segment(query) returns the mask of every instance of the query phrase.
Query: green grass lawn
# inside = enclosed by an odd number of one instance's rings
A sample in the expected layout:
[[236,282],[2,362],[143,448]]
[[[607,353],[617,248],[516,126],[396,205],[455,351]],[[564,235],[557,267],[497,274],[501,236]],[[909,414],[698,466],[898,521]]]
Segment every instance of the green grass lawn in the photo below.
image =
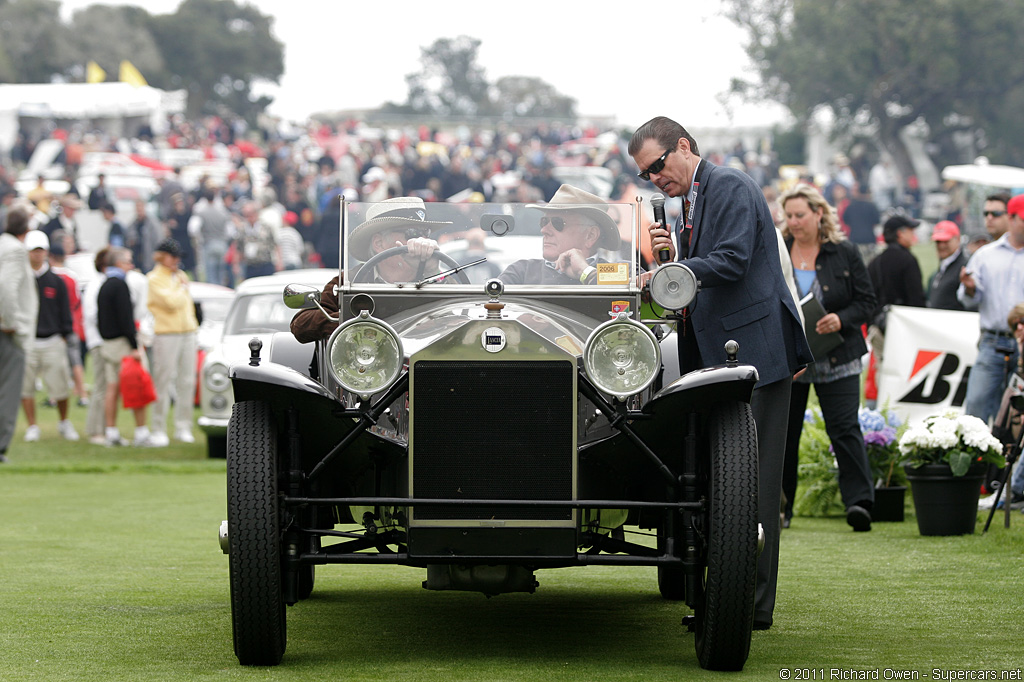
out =
[[[538,593],[505,595],[490,599],[473,593],[429,592],[419,586],[424,571],[403,567],[335,566],[319,568],[315,596],[289,609],[289,644],[282,666],[271,671],[239,667],[232,653],[226,557],[217,548],[216,529],[225,512],[224,478],[220,472],[155,473],[128,468],[104,473],[46,473],[14,468],[0,476],[4,524],[0,528],[0,680],[186,680],[211,678],[405,680],[640,680],[718,677],[696,667],[692,637],[679,624],[686,607],[660,599],[653,568],[592,567],[538,572]],[[912,517],[902,524],[877,524],[870,534],[853,534],[841,518],[799,519],[783,535],[776,626],[757,634],[742,679],[778,679],[781,668],[1011,669],[1021,665],[1019,643],[1013,634],[1024,617],[1021,576],[1024,565],[1024,520],[1018,513],[1010,532],[997,525],[988,534],[951,538],[920,538]]]
[[[1018,630],[1024,618],[1024,516],[1014,511],[1012,529],[1002,528],[1000,515],[987,535],[941,538],[919,537],[912,512],[904,523],[875,524],[873,532],[853,534],[841,518],[797,518],[783,534],[776,625],[768,632],[754,632],[751,654],[743,673],[709,673],[697,667],[692,636],[680,626],[686,607],[660,599],[653,568],[589,567],[538,572],[537,594],[510,594],[488,599],[479,594],[422,590],[423,570],[404,567],[332,566],[319,568],[313,597],[288,610],[289,641],[283,664],[274,670],[239,667],[232,651],[227,559],[218,549],[217,527],[225,515],[224,462],[205,460],[205,443],[149,451],[60,442],[52,412],[43,412],[43,441],[23,445],[20,432],[0,473],[0,680],[324,680],[577,680],[780,679],[780,670],[807,669],[831,675],[831,668],[862,670],[904,669],[931,675],[933,670],[1016,670],[1022,663]],[[73,408],[76,423],[85,410]]]

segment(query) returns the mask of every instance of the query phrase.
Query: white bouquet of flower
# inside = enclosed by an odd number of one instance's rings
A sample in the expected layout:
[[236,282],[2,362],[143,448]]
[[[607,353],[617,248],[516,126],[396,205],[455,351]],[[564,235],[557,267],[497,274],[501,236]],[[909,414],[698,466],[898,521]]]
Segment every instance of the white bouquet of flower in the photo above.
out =
[[975,461],[995,464],[1000,468],[1005,465],[1002,443],[992,435],[986,424],[979,418],[950,411],[943,414],[929,417],[919,424],[910,427],[899,440],[901,462],[916,468],[926,464],[947,463],[955,476],[963,476]]

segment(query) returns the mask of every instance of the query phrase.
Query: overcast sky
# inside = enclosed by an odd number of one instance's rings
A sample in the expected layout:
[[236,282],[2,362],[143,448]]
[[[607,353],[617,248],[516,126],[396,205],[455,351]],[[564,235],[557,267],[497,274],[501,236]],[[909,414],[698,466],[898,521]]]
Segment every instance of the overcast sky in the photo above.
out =
[[[688,127],[761,124],[782,119],[782,108],[774,105],[736,105],[731,119],[719,101],[734,76],[750,76],[750,65],[743,49],[744,33],[721,15],[721,0],[687,0],[669,5],[680,9],[671,12],[657,3],[516,1],[497,3],[458,0],[429,2],[362,0],[250,0],[262,13],[274,16],[274,32],[285,46],[285,70],[279,87],[270,88],[276,99],[269,111],[296,120],[316,111],[377,107],[386,101],[405,102],[407,94],[405,75],[419,71],[420,50],[439,38],[466,35],[482,40],[477,60],[491,82],[508,75],[536,76],[576,100],[579,115],[614,116],[622,126],[635,126],[658,114],[668,115]],[[154,15],[173,12],[181,0],[106,0],[102,4],[138,4]],[[90,0],[63,0],[64,15],[95,3]],[[663,13],[666,19],[648,18]]]

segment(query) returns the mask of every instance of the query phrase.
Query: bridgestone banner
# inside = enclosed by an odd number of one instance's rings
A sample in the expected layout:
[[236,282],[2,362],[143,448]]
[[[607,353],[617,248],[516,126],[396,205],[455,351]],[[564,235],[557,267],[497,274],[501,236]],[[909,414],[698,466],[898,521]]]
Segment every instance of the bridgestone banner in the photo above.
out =
[[879,408],[887,406],[906,420],[914,422],[952,408],[962,410],[970,368],[976,359],[979,334],[978,313],[898,306],[893,306],[887,317],[883,359],[877,375]]

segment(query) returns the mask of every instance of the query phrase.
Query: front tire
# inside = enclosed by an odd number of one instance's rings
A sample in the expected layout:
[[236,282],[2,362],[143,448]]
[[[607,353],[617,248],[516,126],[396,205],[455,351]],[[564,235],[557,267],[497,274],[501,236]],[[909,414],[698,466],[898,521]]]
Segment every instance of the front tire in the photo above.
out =
[[697,597],[695,647],[701,668],[715,670],[742,670],[749,653],[753,625],[758,535],[758,467],[756,430],[749,404],[731,403],[716,407],[709,420],[710,468],[708,474],[707,549],[702,594]]
[[286,646],[286,627],[285,606],[282,596],[281,534],[278,502],[276,436],[271,411],[266,403],[255,401],[235,403],[228,431],[227,466],[227,497],[230,552],[229,557],[233,636],[236,656],[242,665],[276,666],[281,660]]

